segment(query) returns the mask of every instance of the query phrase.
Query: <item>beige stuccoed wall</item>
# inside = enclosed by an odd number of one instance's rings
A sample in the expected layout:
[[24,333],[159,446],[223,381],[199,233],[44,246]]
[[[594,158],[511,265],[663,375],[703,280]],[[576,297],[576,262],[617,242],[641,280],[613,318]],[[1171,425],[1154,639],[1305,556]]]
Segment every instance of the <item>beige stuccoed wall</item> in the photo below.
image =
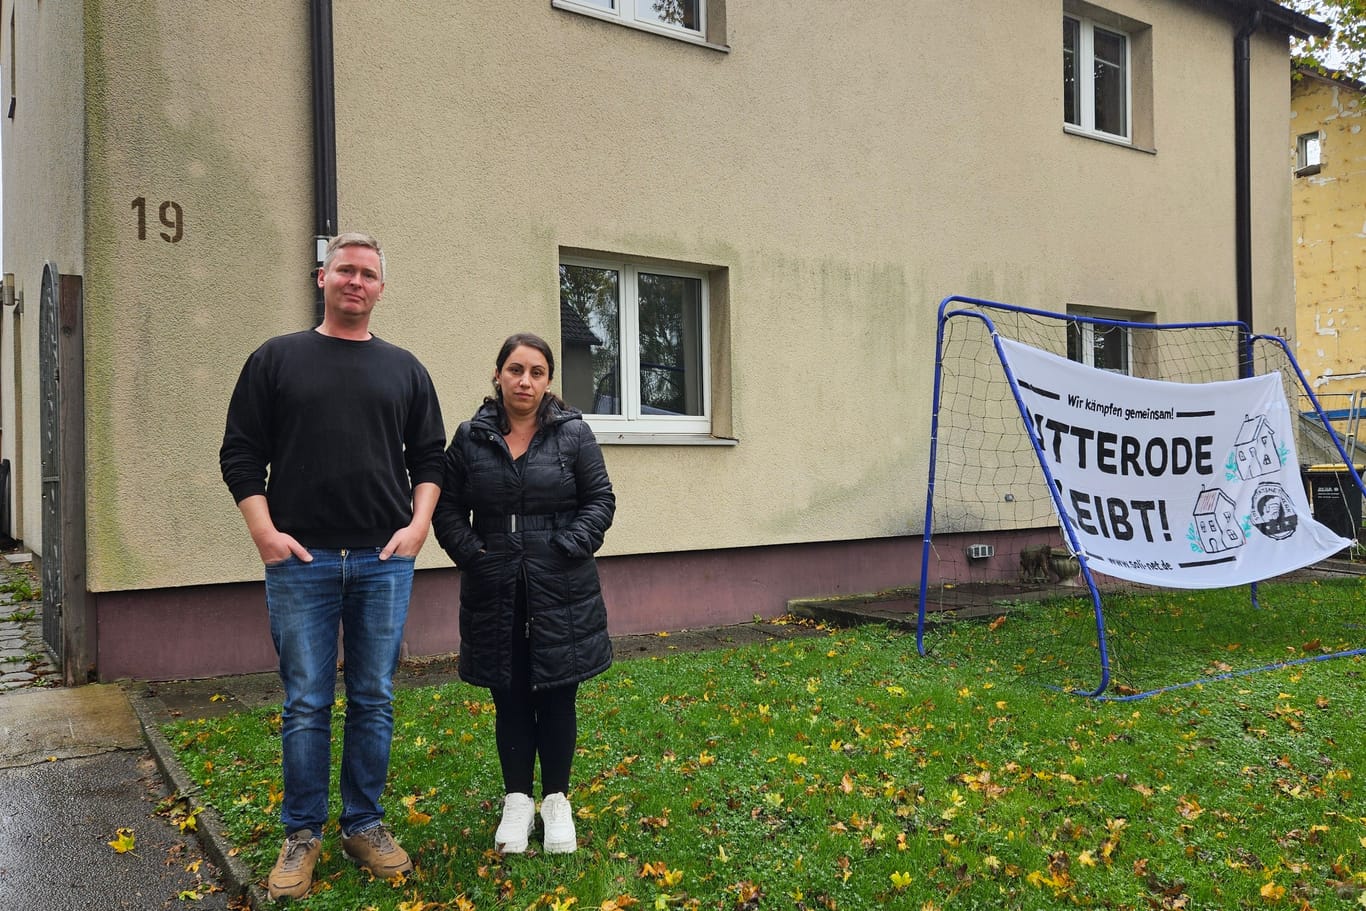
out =
[[1348,408],[1350,393],[1366,390],[1366,93],[1327,79],[1305,74],[1295,82],[1292,92],[1294,112],[1290,124],[1289,166],[1295,168],[1298,135],[1319,130],[1322,142],[1322,171],[1294,179],[1294,240],[1297,304],[1297,357],[1326,409]]
[[[1295,285],[1293,235],[1291,220],[1291,184],[1287,176],[1283,146],[1278,147],[1275,137],[1283,134],[1291,115],[1290,100],[1289,61],[1277,53],[1286,47],[1285,40],[1257,34],[1252,43],[1252,70],[1251,126],[1253,300],[1255,309],[1253,328],[1258,332],[1275,334],[1289,340],[1292,353],[1295,330]],[[1231,124],[1232,106],[1227,110]]]
[[[1174,319],[1234,317],[1232,27],[1184,3],[1116,3],[1109,6],[1154,24],[1156,156],[1062,133],[1057,12],[1035,4],[886,2],[857,10],[815,3],[793,18],[784,3],[728,3],[728,55],[537,6],[510,18],[492,7],[418,4],[396,17],[365,3],[337,3],[338,44],[365,50],[338,62],[338,96],[357,99],[357,117],[340,137],[343,206],[386,234],[405,277],[389,306],[427,312],[421,325],[395,328],[433,365],[452,421],[469,413],[482,393],[496,343],[511,329],[558,333],[555,263],[559,247],[586,248],[729,267],[735,449],[610,447],[606,456],[622,497],[608,552],[688,549],[900,534],[919,530],[923,494],[934,308],[940,296],[959,291],[1054,308],[1069,302],[1155,311]],[[1258,296],[1271,298],[1288,233],[1284,193],[1258,206]],[[1259,135],[1285,113],[1284,47],[1260,36],[1255,43]],[[933,52],[965,22],[974,22],[971,52]]]
[[[41,553],[41,456],[39,414],[39,365],[37,337],[43,264],[51,260],[62,273],[82,273],[82,22],[79,4],[40,3],[35,0],[5,0],[0,6],[0,71],[3,75],[3,90],[0,94],[0,131],[3,135],[5,234],[4,271],[15,274],[16,291],[23,295],[23,314],[16,318],[12,309],[0,314],[0,395],[0,456],[11,461],[12,533],[36,553]],[[14,80],[11,84],[11,16],[15,31]],[[14,119],[5,118],[11,95],[16,101]]]
[[[308,283],[313,235],[307,4],[219,4],[158,0],[88,3],[86,48],[88,163],[86,301],[89,580],[92,591],[181,585],[261,575],[244,526],[220,478],[217,461],[226,405],[237,372],[252,349],[270,335],[312,325],[312,298]],[[183,229],[179,242],[162,240],[161,203],[181,206]],[[146,238],[139,240],[133,200],[146,199]]]
[[[728,269],[734,447],[608,446],[620,509],[604,553],[625,554],[918,534],[923,512],[935,308],[945,294],[964,293],[1054,309],[1074,304],[1155,312],[1167,320],[1234,318],[1232,25],[1200,4],[1130,0],[1106,5],[1154,26],[1154,155],[1062,132],[1058,5],[887,1],[859,7],[751,1],[727,4],[727,54],[534,5],[334,2],[341,227],[373,230],[387,243],[391,272],[372,328],[429,364],[452,431],[484,395],[499,341],[520,328],[559,338],[556,263],[560,248],[589,249]],[[92,7],[87,53],[91,88],[87,305],[92,589],[111,590],[259,579],[259,566],[218,476],[217,453],[227,395],[245,356],[264,337],[306,324],[311,300],[297,270],[312,227],[306,10],[262,3],[245,29],[236,11],[164,1]],[[1261,186],[1254,233],[1259,326],[1288,322],[1288,191]],[[1280,179],[1287,91],[1284,43],[1260,34],[1254,41],[1254,145],[1258,180]],[[173,245],[130,234],[130,200],[140,196],[185,207],[185,239]],[[971,48],[939,50],[970,21]],[[447,565],[433,545],[420,565]]]

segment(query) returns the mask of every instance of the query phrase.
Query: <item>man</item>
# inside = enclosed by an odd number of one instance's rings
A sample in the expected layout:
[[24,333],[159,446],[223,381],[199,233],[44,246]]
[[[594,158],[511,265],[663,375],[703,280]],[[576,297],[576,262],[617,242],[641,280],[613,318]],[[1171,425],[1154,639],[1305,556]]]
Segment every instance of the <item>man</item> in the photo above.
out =
[[412,861],[385,826],[379,799],[387,778],[393,724],[391,679],[397,666],[416,557],[426,540],[442,477],[445,437],[438,401],[428,373],[412,354],[369,333],[370,316],[384,289],[384,256],[376,239],[351,232],[332,239],[316,279],[324,296],[324,318],[316,329],[270,338],[247,359],[230,401],[220,459],[222,472],[264,564],[269,622],[285,693],[282,723],[284,842],[267,884],[271,899],[301,897],[310,889],[328,815],[331,726],[340,626],[347,700],[340,779],[342,846],[345,854],[373,875],[387,879],[412,870]]

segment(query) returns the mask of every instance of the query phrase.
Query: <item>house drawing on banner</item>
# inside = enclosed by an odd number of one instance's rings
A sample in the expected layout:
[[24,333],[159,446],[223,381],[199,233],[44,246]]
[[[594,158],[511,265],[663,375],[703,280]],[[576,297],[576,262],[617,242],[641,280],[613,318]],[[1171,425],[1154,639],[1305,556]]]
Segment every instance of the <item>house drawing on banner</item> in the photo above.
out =
[[1202,549],[1208,555],[1242,546],[1245,541],[1241,526],[1234,513],[1235,502],[1220,489],[1201,490],[1193,514]]
[[1275,440],[1275,433],[1264,415],[1246,418],[1234,442],[1239,477],[1245,481],[1278,471],[1281,466]]

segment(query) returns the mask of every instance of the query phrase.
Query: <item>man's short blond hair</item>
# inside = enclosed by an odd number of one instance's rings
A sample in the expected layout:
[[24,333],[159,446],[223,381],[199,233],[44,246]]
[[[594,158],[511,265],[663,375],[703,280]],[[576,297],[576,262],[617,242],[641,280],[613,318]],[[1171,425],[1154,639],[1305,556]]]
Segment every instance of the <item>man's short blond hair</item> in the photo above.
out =
[[333,237],[327,245],[323,261],[323,269],[327,270],[339,249],[344,247],[357,246],[369,248],[375,251],[380,261],[380,280],[383,284],[385,279],[386,265],[385,255],[379,241],[372,235],[361,232],[347,232]]

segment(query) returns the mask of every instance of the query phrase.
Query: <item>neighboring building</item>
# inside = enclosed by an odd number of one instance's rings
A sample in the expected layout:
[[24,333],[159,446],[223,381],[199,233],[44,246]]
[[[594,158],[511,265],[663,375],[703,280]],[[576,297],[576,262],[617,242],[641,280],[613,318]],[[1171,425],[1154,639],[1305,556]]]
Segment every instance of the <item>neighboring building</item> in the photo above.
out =
[[[451,431],[486,394],[497,345],[513,330],[537,330],[561,348],[560,390],[592,415],[619,498],[601,564],[614,633],[677,629],[781,614],[789,597],[876,590],[919,578],[936,304],[955,292],[1052,310],[1126,314],[1163,321],[1233,319],[1246,294],[1260,328],[1291,325],[1290,191],[1281,148],[1289,111],[1288,38],[1327,30],[1267,0],[1126,0],[1042,2],[883,0],[858,5],[744,0],[564,0],[423,5],[353,0],[242,4],[0,0],[5,265],[14,293],[0,320],[0,454],[10,461],[10,529],[42,558],[51,624],[70,679],[208,675],[273,667],[256,553],[219,475],[217,454],[228,396],[245,357],[268,336],[313,325],[316,234],[370,229],[387,245],[390,276],[373,328],[430,366]],[[433,542],[422,555],[407,636],[412,654],[455,650],[458,574]],[[1113,370],[1116,345],[1081,336],[1076,343]]]
[[1296,285],[1295,347],[1297,360],[1320,401],[1341,430],[1350,432],[1356,426],[1351,414],[1366,407],[1366,85],[1337,74],[1325,74],[1306,67],[1295,67],[1291,88],[1290,152],[1293,171],[1294,262]]

